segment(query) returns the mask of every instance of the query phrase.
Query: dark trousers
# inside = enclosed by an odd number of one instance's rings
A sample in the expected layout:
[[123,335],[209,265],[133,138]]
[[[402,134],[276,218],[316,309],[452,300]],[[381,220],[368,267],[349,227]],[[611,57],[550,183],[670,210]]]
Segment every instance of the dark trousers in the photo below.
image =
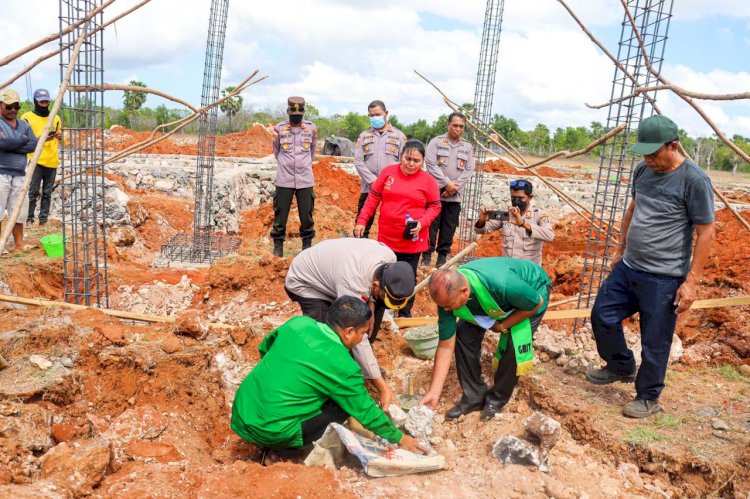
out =
[[[357,217],[362,209],[365,203],[369,193],[361,193],[359,199],[358,204],[358,208]],[[374,215],[367,221],[364,233],[362,237],[367,238],[369,237],[369,234],[374,221]]]
[[640,367],[635,382],[637,398],[647,400],[657,400],[663,388],[676,321],[674,301],[679,287],[685,279],[653,274],[632,269],[620,260],[599,290],[590,317],[599,355],[607,362],[606,369],[619,374],[633,373],[637,368],[633,353],[628,347],[623,332],[622,321],[638,312],[640,313],[640,327],[642,351]]
[[[416,279],[417,271],[421,253],[404,253],[394,252],[397,258],[397,261],[404,261],[408,263],[412,268]],[[406,306],[399,311],[399,317],[411,317],[411,312],[414,302],[414,297],[410,298],[406,305]]]
[[286,236],[286,226],[293,198],[296,196],[298,210],[300,222],[300,236],[303,240],[312,239],[315,235],[313,215],[315,198],[313,187],[299,189],[280,187],[276,187],[273,199],[274,219],[272,229],[270,233],[271,237],[274,241],[284,241]]
[[430,243],[429,252],[431,253],[437,249],[438,254],[449,254],[455,233],[458,225],[461,208],[461,202],[441,202],[441,211],[438,217],[432,223],[429,230]]
[[[314,319],[319,322],[325,322],[328,311],[332,303],[331,301],[314,298],[308,298],[302,297],[290,291],[285,286],[285,291],[291,300],[299,304],[303,315]],[[373,332],[369,338],[371,343],[375,341],[382,322],[385,309],[385,305],[380,303],[376,303],[374,314]]]
[[57,172],[57,168],[48,168],[38,164],[34,171],[29,191],[29,208],[27,220],[31,222],[34,220],[34,215],[37,201],[40,197],[40,185],[41,187],[41,199],[39,217],[40,223],[46,223],[48,218],[51,203],[51,199]]
[[[495,374],[493,387],[489,389],[483,379],[480,361],[482,344],[486,330],[480,326],[463,320],[458,320],[455,347],[456,364],[459,382],[463,392],[462,402],[469,404],[481,403],[486,400],[503,405],[509,401],[519,378],[516,374],[517,364],[514,351],[512,337],[508,338],[506,351],[502,356]],[[544,313],[531,316],[530,321],[533,335],[541,322]]]
[[303,442],[303,446],[308,446],[321,437],[329,424],[334,422],[341,424],[348,419],[349,414],[334,402],[329,399],[321,408],[322,412],[318,415],[301,423]]

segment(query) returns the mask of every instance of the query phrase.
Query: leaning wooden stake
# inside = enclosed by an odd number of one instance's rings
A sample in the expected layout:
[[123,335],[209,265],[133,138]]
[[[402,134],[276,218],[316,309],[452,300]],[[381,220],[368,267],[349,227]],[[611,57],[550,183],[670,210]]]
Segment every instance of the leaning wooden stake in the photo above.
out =
[[63,97],[73,72],[83,42],[87,35],[88,23],[86,23],[83,28],[81,33],[76,42],[72,55],[48,118],[47,123],[40,137],[38,137],[38,142],[32,158],[26,169],[25,179],[15,206],[9,216],[0,237],[0,251],[4,248],[17,220],[22,208],[30,186],[36,166],[56,116],[63,102]]
[[93,17],[112,4],[116,0],[109,0],[100,6],[87,13],[86,17],[69,26],[63,30],[49,35],[11,54],[0,60],[0,67],[2,67],[16,59],[37,48],[47,43],[58,40],[64,35],[72,32],[80,26],[90,21]]
[[118,91],[126,91],[148,93],[158,96],[182,105],[194,112],[199,112],[198,108],[184,100],[161,91],[147,87],[129,85],[111,84],[106,83],[99,85],[72,85],[68,87],[69,91],[74,92],[105,91],[117,90]]
[[[27,298],[9,295],[0,294],[0,302],[43,307],[46,308],[62,308],[72,310],[96,310],[110,316],[122,319],[136,321],[154,323],[175,323],[177,319],[173,316],[163,316],[152,314],[148,314],[93,307],[84,305],[55,301],[38,298]],[[214,323],[208,322],[207,326],[219,329],[230,329],[236,327],[222,323]]]
[[[19,72],[6,81],[0,84],[0,88],[4,88],[10,85],[44,61],[73,46],[75,42],[73,42],[62,46],[38,58]],[[143,0],[138,4],[124,12],[105,22],[100,26],[90,31],[87,36],[91,36],[124,17],[130,14],[144,5],[150,2],[152,0]]]
[[[456,263],[462,258],[478,247],[477,241],[473,242],[442,265],[439,269],[447,269],[451,267]],[[429,276],[415,286],[414,295],[428,284],[431,276]]]
[[[200,115],[211,108],[219,105],[226,100],[234,96],[248,88],[268,78],[268,76],[264,76],[257,80],[250,82],[250,80],[259,72],[256,70],[241,83],[230,93],[211,104],[205,107],[198,109],[191,115],[172,122],[160,125],[153,129],[148,139],[133,145],[105,160],[105,165],[119,160],[133,153],[148,147],[164,140],[200,117]],[[176,125],[176,127],[163,135],[155,137],[159,130],[168,128]]]

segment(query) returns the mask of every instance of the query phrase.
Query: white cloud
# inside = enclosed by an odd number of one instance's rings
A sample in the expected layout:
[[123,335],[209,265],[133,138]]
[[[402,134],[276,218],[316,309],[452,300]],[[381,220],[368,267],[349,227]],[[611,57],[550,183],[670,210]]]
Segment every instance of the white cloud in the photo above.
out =
[[[472,102],[485,4],[485,0],[466,0],[460,3],[429,0],[349,0],[293,0],[289,2],[231,2],[221,85],[235,84],[256,67],[271,78],[245,92],[245,101],[259,107],[283,105],[287,95],[303,94],[325,114],[359,111],[372,99],[381,98],[404,122],[422,118],[432,120],[447,110],[439,95],[411,71],[418,68],[457,102]],[[542,122],[549,126],[586,125],[594,120],[606,121],[606,109],[596,111],[586,108],[584,103],[602,103],[609,98],[614,69],[610,61],[589,40],[559,2],[552,0],[530,0],[523,2],[506,2],[496,82],[494,111],[516,119],[526,129]],[[105,42],[106,81],[129,81],[132,77],[196,103],[200,100],[204,51],[210,0],[154,0],[107,31]],[[4,52],[10,52],[58,28],[57,8],[49,10],[50,0],[27,0],[4,5],[4,18],[19,21],[4,24]],[[750,87],[750,75],[720,69],[703,74],[690,68],[691,61],[666,60],[663,73],[674,82],[694,90],[717,93],[747,91]],[[675,2],[673,24],[685,19],[705,22],[718,33],[723,19],[750,19],[750,3],[745,0],[683,0]],[[618,39],[624,10],[618,1],[568,0],[570,7],[602,39]],[[750,135],[748,103],[708,102],[705,110],[730,133]],[[661,92],[659,103],[687,129],[708,133],[699,116],[683,102]],[[55,88],[59,80],[59,60],[55,58],[33,72],[33,82]],[[0,70],[0,77],[8,75],[37,57],[37,53]],[[736,59],[745,58],[747,44],[722,45],[722,50],[736,50]],[[106,19],[136,3],[132,0],[107,9]],[[750,43],[746,32],[735,31],[734,38]],[[28,23],[29,12],[49,12],[49,16],[37,15]],[[716,40],[695,39],[689,43],[720,43]],[[107,101],[115,105],[120,102],[119,94]],[[435,19],[435,25],[426,24],[426,19]]]

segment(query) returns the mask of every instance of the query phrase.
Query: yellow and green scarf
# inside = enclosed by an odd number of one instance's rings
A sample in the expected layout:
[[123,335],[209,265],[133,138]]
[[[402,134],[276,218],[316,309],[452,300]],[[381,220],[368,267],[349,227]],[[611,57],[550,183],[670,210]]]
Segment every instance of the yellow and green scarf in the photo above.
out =
[[[508,336],[512,337],[517,366],[516,375],[521,376],[531,371],[533,358],[532,333],[529,318],[510,328],[510,332],[505,332],[501,334],[493,360],[493,368],[497,369],[500,360],[507,350]],[[472,290],[476,295],[481,307],[491,319],[501,320],[508,316],[512,311],[506,313],[502,310],[474,272],[469,269],[460,268],[456,270],[466,277]],[[466,305],[453,312],[454,316],[477,325],[475,318]]]

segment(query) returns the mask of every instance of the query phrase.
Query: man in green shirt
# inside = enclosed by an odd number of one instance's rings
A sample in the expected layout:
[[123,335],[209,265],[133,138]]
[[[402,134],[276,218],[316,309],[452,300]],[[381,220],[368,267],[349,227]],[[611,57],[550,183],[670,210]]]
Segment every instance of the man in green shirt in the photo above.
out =
[[[430,389],[420,402],[434,409],[437,405],[448,373],[452,354],[455,349],[457,372],[463,394],[459,403],[445,414],[447,418],[456,418],[483,407],[481,420],[490,420],[509,401],[520,375],[529,371],[533,360],[532,335],[541,321],[548,303],[551,282],[541,266],[531,261],[501,257],[477,259],[455,270],[438,270],[431,276],[429,286],[431,298],[438,306],[439,339]],[[482,342],[487,329],[502,333],[499,341],[494,385],[490,390],[482,378],[480,359]]]
[[399,431],[368,394],[360,368],[350,354],[351,348],[360,342],[367,332],[372,311],[361,299],[344,295],[333,303],[328,312],[326,325],[308,317],[294,317],[268,335],[259,346],[261,360],[243,381],[236,394],[233,404],[231,426],[232,430],[244,439],[261,446],[276,449],[298,448],[309,445],[321,437],[330,422],[342,423],[351,415],[366,428],[392,443],[412,452],[425,452],[415,439]]

